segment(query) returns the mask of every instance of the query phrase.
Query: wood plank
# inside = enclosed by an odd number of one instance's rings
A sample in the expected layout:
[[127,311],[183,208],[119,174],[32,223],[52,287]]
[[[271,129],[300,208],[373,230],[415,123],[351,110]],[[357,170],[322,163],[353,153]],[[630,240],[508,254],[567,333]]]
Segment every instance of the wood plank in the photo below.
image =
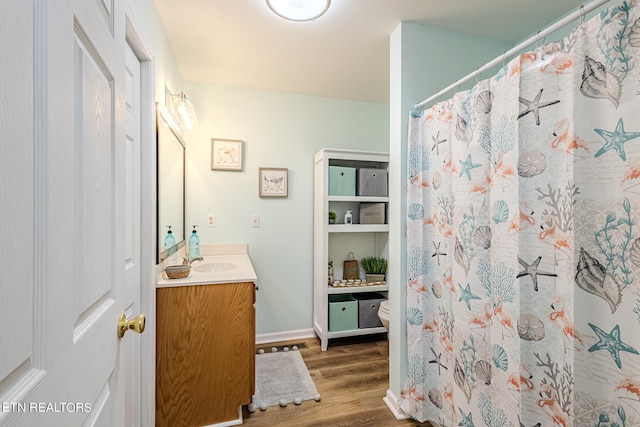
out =
[[[316,338],[296,341],[307,345],[299,350],[321,397],[319,402],[305,401],[300,405],[290,404],[285,407],[273,406],[264,411],[248,412],[247,407],[243,407],[244,426],[311,427],[342,426],[392,427],[397,426],[426,426],[414,420],[396,420],[382,399],[386,394],[388,387],[388,341],[379,336],[357,337],[332,340],[331,344],[326,352],[322,352],[320,340]],[[257,346],[269,351],[272,346],[293,345],[293,341]]]

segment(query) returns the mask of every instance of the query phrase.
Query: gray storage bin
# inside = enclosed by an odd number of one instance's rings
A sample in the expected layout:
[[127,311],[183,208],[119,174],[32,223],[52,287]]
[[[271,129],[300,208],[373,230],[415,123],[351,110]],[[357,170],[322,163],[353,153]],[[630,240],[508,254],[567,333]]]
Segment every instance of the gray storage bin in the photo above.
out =
[[388,193],[387,190],[387,171],[383,169],[360,168],[358,171],[358,195],[363,196],[386,197]]
[[367,328],[384,327],[378,315],[379,306],[382,301],[386,299],[384,295],[374,292],[367,292],[365,293],[356,293],[352,295],[358,302],[358,327],[361,329]]
[[385,203],[359,203],[359,224],[385,224]]

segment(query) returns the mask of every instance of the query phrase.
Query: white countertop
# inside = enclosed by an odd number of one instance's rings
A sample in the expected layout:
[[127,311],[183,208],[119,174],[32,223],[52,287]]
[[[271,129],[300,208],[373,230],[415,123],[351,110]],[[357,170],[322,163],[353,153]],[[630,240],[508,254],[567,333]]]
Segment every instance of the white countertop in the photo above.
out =
[[[164,272],[165,266],[181,264],[182,261],[180,257],[169,259],[158,265],[156,285],[157,288],[227,283],[254,282],[257,286],[257,277],[247,252],[247,244],[234,244],[230,245],[202,245],[201,254],[203,261],[196,261],[192,263],[191,271],[188,277],[181,279],[169,279]],[[209,269],[209,271],[198,271],[203,269]]]

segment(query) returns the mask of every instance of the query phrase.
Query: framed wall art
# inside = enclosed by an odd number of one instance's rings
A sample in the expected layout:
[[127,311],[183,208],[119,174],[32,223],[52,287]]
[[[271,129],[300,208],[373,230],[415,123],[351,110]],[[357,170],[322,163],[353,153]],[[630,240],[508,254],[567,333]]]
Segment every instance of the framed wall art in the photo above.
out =
[[225,170],[242,171],[242,158],[243,140],[221,139],[212,138],[211,167],[212,170]]
[[288,197],[288,168],[261,168],[259,170],[259,197]]

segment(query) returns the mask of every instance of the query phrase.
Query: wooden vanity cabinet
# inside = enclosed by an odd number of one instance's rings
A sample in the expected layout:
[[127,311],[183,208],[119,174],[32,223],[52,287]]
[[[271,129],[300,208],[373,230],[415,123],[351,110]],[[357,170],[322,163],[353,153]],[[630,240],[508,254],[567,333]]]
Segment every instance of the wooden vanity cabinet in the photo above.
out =
[[156,407],[156,426],[179,427],[200,427],[239,419],[241,406],[251,402],[255,386],[255,284],[247,282],[162,288],[157,289]]

